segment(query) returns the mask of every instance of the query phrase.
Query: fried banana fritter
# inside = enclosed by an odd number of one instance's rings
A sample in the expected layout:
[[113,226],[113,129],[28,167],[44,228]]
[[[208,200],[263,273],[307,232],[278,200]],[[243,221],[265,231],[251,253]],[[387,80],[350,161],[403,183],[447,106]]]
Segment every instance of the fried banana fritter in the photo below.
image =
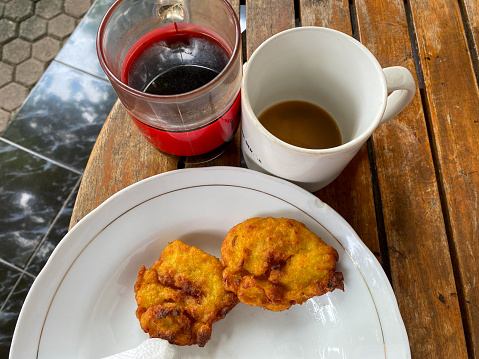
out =
[[168,245],[154,264],[148,270],[143,266],[139,271],[137,281],[134,288],[138,307],[136,313],[142,329],[152,337],[161,338],[167,340],[172,344],[181,345],[192,345],[197,344],[201,347],[205,345],[211,337],[213,323],[223,318],[238,302],[236,295],[225,290],[222,284],[222,273],[223,267],[218,258],[206,253],[198,248],[176,240]]
[[335,272],[338,259],[338,252],[332,247],[327,245],[302,223],[290,218],[251,218],[237,225],[230,230],[222,244],[221,253],[221,261],[225,268],[223,272],[223,284],[226,290],[236,293],[240,301],[248,305],[259,306],[272,311],[282,311],[288,309],[295,304],[301,304],[310,298],[338,289],[344,290],[342,273]]

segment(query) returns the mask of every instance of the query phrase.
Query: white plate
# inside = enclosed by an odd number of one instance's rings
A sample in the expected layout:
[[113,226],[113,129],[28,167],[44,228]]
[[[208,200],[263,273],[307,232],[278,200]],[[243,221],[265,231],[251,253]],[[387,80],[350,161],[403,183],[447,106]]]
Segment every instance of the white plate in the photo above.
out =
[[344,219],[313,195],[288,182],[249,170],[229,167],[213,167],[197,169],[185,169],[157,175],[129,187],[113,196],[83,219],[65,236],[32,286],[19,317],[11,348],[11,358],[100,358],[135,347],[147,339],[135,316],[136,306],[133,289],[141,264],[150,267],[170,240],[180,239],[220,258],[220,244],[230,228],[248,218],[258,216],[289,217],[305,223],[307,227],[337,249],[340,257],[337,269],[344,274],[345,292],[338,290],[321,297],[313,298],[301,306],[297,305],[284,312],[275,313],[240,303],[222,320],[214,324],[212,338],[205,347],[174,347],[178,358],[410,358],[410,353],[407,336],[392,289],[379,263]]

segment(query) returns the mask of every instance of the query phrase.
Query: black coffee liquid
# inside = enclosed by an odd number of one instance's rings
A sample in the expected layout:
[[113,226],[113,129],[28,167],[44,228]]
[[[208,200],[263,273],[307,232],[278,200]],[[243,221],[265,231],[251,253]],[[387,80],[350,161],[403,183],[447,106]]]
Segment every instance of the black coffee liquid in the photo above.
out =
[[184,93],[192,91],[206,84],[214,79],[219,72],[209,68],[196,65],[181,65],[167,70],[156,77],[149,83],[143,91],[147,93],[162,95],[170,95]]
[[181,24],[180,31],[175,23],[175,28],[164,31],[160,28],[149,33],[146,40],[143,38],[132,47],[133,51],[130,57],[125,59],[122,71],[122,81],[140,91],[160,95],[174,95],[189,92],[203,86],[213,80],[225,67],[229,60],[229,51],[216,39],[205,32],[198,31],[198,26],[193,27],[188,24]]

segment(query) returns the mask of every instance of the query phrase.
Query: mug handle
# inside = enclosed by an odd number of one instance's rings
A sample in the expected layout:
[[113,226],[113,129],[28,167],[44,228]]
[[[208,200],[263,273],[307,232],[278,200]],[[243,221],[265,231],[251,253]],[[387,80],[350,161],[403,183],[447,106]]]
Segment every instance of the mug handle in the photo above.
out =
[[380,124],[386,123],[402,111],[407,106],[414,96],[416,91],[416,85],[413,77],[409,70],[400,66],[394,66],[392,67],[384,68],[383,70],[385,77],[387,86],[387,90],[389,94],[384,114],[380,122]]

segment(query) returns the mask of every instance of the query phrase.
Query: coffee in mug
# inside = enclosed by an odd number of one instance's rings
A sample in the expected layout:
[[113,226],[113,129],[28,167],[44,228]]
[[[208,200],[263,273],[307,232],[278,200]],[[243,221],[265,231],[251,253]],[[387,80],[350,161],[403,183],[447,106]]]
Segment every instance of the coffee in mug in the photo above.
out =
[[[342,171],[378,126],[390,120],[406,107],[416,92],[415,80],[408,69],[398,66],[382,68],[377,60],[365,46],[350,36],[335,30],[315,26],[295,28],[281,32],[262,43],[251,56],[246,65],[241,88],[242,118],[242,151],[248,168],[286,179],[310,191],[316,191],[333,181]],[[272,125],[262,118],[268,109],[273,110],[275,106],[289,106],[300,101],[322,108],[334,119],[341,135],[341,143],[334,145],[320,146],[316,144],[309,145],[302,142],[292,143],[292,132],[300,128],[295,119],[293,125],[281,124],[271,119]],[[302,128],[299,132],[301,141],[310,136],[319,138],[324,129]],[[274,132],[273,126],[278,126],[283,134]],[[279,113],[287,111],[280,108]]]
[[342,144],[341,134],[338,126],[335,121],[329,113],[320,107],[312,103],[304,101],[286,101],[275,104],[261,113],[258,118],[259,122],[275,137],[294,146],[312,149],[320,149],[336,147]]

